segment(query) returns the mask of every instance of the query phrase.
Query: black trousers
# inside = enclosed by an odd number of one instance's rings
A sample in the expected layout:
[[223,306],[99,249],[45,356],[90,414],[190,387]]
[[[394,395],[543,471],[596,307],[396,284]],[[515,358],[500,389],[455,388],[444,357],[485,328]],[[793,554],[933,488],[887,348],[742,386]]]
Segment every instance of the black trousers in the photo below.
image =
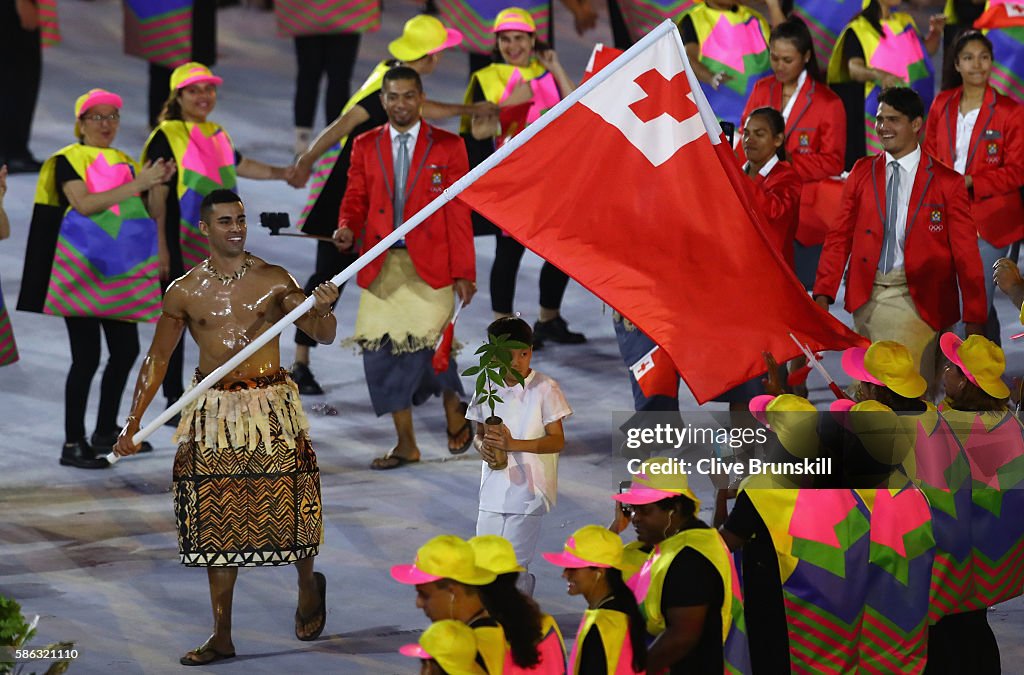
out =
[[298,67],[294,103],[294,126],[309,128],[313,126],[321,79],[326,75],[327,83],[324,101],[325,124],[330,124],[340,113],[351,94],[351,81],[360,43],[361,33],[341,33],[324,35],[295,36],[294,43]]
[[[162,385],[162,392],[169,403],[173,403],[184,394],[184,336],[176,345],[168,361],[168,365]],[[170,269],[167,282],[161,280],[161,290],[164,294],[170,282],[182,276],[185,272],[180,242],[179,225],[175,220],[166,227],[167,235],[165,240],[168,248],[170,263]]]
[[[212,67],[216,62],[216,22],[217,0],[194,0],[192,11],[192,28],[191,32],[192,46],[191,60]],[[174,69],[149,62],[148,114],[150,127],[155,127],[157,119],[170,93],[170,77]]]
[[[317,245],[317,252],[314,272],[305,284],[304,290],[308,296],[318,285],[327,281],[344,269],[358,258],[358,254],[348,252],[344,253],[340,252],[332,243],[320,241]],[[299,328],[295,330],[295,344],[311,347],[315,347],[318,343]],[[344,283],[339,290],[344,290]]]
[[613,37],[613,44],[615,48],[623,50],[627,49],[633,44],[633,40],[630,35],[620,6],[618,0],[607,0],[610,27]]
[[26,31],[21,28],[13,0],[0,3],[0,93],[0,160],[30,157],[29,144],[34,113],[39,92],[42,69],[41,31]]
[[987,608],[945,616],[929,628],[927,664],[924,671],[924,675],[999,675],[1001,671],[999,646],[987,619]]
[[[490,276],[490,286],[492,310],[497,313],[512,314],[513,310],[517,274],[525,248],[513,238],[499,233],[496,237],[495,256]],[[556,310],[560,309],[569,278],[566,274],[549,262],[545,262],[542,267],[539,281],[540,289],[540,304],[542,308]]]
[[99,366],[101,354],[101,330],[106,339],[109,356],[101,381],[100,398],[95,431],[100,434],[108,434],[119,430],[118,411],[128,377],[140,351],[137,323],[89,317],[66,317],[65,321],[70,341],[72,361],[66,382],[65,395],[65,440],[68,444],[86,437],[85,414],[91,382]]

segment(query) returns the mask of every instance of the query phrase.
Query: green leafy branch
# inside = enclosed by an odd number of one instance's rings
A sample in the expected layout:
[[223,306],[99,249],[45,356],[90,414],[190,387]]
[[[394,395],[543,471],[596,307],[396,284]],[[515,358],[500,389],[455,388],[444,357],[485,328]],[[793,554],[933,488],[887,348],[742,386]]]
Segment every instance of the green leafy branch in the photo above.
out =
[[479,356],[478,364],[463,371],[462,375],[468,377],[476,377],[474,403],[487,405],[490,411],[490,415],[494,417],[495,405],[504,402],[497,393],[497,388],[506,386],[506,380],[510,375],[521,386],[525,386],[525,377],[512,367],[512,351],[529,348],[525,343],[510,339],[509,333],[498,336],[488,334],[488,341],[482,344],[474,353]]
[[[23,647],[36,634],[35,621],[31,623],[26,621],[21,612],[21,606],[15,600],[0,596],[0,674],[14,673],[18,674],[24,672],[24,666],[14,664],[14,649]],[[44,675],[59,675],[65,672],[70,664],[70,659],[61,659],[49,664]],[[59,642],[35,649],[35,651],[65,651],[75,647],[73,642]]]

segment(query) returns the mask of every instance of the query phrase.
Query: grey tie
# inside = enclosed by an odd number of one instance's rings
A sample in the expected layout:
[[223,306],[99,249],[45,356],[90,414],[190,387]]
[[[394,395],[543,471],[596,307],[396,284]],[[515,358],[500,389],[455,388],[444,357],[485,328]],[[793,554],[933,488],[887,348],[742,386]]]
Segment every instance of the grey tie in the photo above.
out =
[[402,133],[397,136],[400,145],[397,160],[394,169],[394,197],[393,202],[394,210],[393,227],[397,228],[402,224],[404,208],[406,184],[408,175],[410,160],[408,147],[411,134],[407,133]]
[[895,255],[898,243],[897,236],[897,220],[901,169],[898,163],[894,161],[889,164],[891,170],[886,190],[887,197],[885,230],[882,254],[879,261],[878,270],[884,274],[891,272],[895,263]]

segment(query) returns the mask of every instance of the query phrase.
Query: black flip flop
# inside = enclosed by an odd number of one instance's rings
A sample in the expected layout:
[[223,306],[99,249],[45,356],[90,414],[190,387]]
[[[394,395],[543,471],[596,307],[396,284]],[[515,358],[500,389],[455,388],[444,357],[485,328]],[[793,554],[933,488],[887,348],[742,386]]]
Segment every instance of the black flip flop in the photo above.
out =
[[[473,442],[473,433],[471,421],[467,419],[462,427],[454,433],[446,430],[449,441],[455,441],[459,436],[468,431],[465,442],[460,446],[454,448],[449,445],[448,450],[451,455],[459,455],[465,453]],[[458,407],[463,417],[468,410],[468,404],[465,402],[461,402]]]
[[[302,641],[314,641],[319,637],[324,629],[326,622],[326,587],[327,585],[326,578],[321,572],[314,572],[314,578],[316,579],[320,593],[320,609],[314,617],[303,617],[297,608],[295,615],[295,620],[296,624],[295,633],[296,638]],[[299,634],[299,626],[307,624],[310,618],[319,618],[319,627],[311,634],[304,637]]]

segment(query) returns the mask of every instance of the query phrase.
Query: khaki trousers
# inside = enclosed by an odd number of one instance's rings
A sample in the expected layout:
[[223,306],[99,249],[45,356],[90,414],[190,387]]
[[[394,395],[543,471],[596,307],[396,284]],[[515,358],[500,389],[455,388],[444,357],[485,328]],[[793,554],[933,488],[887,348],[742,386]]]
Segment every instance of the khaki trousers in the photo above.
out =
[[934,390],[937,371],[937,354],[938,332],[920,318],[909,292],[905,271],[900,269],[885,274],[877,273],[869,301],[855,311],[853,315],[855,330],[873,342],[887,340],[899,342],[909,350],[922,376],[928,383],[930,392]]

